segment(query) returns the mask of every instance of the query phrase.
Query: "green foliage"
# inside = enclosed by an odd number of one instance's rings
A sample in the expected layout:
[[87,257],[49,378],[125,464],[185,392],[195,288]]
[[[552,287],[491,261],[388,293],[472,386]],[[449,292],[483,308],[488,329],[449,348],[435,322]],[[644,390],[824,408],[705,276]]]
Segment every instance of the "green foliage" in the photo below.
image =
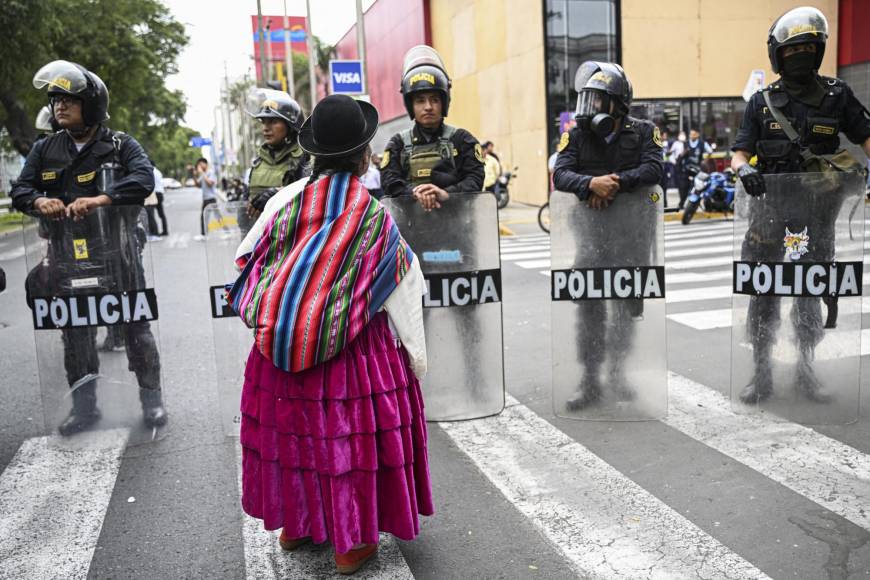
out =
[[168,175],[181,171],[189,158],[188,140],[191,130],[179,126],[187,107],[180,91],[171,91],[164,85],[166,76],[176,73],[178,56],[188,41],[184,26],[175,20],[160,0],[3,0],[4,8],[0,12],[0,29],[5,30],[0,49],[0,123],[8,129],[13,147],[25,153],[35,136],[33,121],[39,109],[46,101],[45,93],[32,88],[31,77],[42,65],[52,60],[61,59],[77,62],[100,76],[110,90],[110,127],[130,134],[140,141],[155,163]]

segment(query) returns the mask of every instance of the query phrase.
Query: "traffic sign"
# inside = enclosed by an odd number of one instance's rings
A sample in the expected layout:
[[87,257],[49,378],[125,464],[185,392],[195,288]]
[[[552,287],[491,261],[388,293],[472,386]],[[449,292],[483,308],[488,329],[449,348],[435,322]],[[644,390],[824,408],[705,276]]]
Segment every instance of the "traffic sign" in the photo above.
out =
[[364,75],[362,61],[358,60],[331,60],[329,63],[330,81],[330,94],[360,94],[364,93]]
[[212,144],[212,139],[198,136],[190,138],[190,147],[200,147],[207,146]]

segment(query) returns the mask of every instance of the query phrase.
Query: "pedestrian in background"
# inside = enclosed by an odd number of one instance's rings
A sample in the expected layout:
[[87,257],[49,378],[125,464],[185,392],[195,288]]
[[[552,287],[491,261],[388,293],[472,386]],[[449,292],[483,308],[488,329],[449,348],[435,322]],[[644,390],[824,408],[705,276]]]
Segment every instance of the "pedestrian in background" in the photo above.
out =
[[202,198],[202,203],[200,217],[200,235],[194,239],[204,240],[206,232],[205,215],[205,209],[210,205],[217,203],[217,196],[215,188],[216,183],[216,179],[213,171],[209,169],[209,164],[207,159],[203,158],[199,158],[195,164],[194,175],[195,183],[201,188]]
[[[378,128],[378,114],[372,104],[335,94],[320,101],[302,127],[298,142],[316,160],[308,184],[294,183],[269,204],[236,253],[236,262],[244,269],[229,293],[230,303],[256,335],[246,368],[241,404],[242,506],[248,515],[263,520],[265,529],[283,528],[278,542],[288,552],[307,542],[334,544],[337,571],[344,574],[353,573],[376,554],[380,531],[410,541],[420,532],[418,514],[433,514],[427,452],[427,437],[420,383],[426,371],[426,353],[422,317],[423,275],[417,260],[386,209],[368,193],[359,179],[369,168],[371,150],[368,145]],[[297,298],[278,311],[270,306],[290,292]],[[312,240],[321,240],[312,253]]]
[[494,152],[494,145],[491,141],[487,141],[482,145],[485,157],[484,168],[484,180],[483,187],[484,191],[494,191],[495,186],[501,173],[500,161],[498,157]]
[[383,196],[383,191],[381,187],[381,178],[379,166],[381,160],[380,156],[373,154],[371,157],[367,171],[361,178],[363,185],[374,198],[379,199]]
[[[161,237],[168,236],[168,226],[163,204],[164,200],[164,193],[163,176],[159,169],[155,166],[153,169],[155,186],[154,191],[145,201],[145,207],[147,212],[149,232],[149,236],[148,241],[160,241]],[[162,225],[162,233],[159,232],[155,213],[159,215]]]

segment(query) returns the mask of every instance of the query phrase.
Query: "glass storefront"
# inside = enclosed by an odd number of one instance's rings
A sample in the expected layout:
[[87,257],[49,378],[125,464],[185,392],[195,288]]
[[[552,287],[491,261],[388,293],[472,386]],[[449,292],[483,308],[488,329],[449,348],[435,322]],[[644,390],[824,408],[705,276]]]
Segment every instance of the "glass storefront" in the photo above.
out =
[[655,100],[637,100],[632,104],[631,115],[654,122],[660,129],[668,131],[672,139],[681,131],[687,132],[693,126],[698,128],[704,140],[710,143],[718,152],[728,152],[735,139],[746,104],[741,98],[716,98],[710,99]]
[[573,119],[573,113],[576,103],[576,95],[573,91],[574,74],[581,63],[587,60],[619,62],[618,42],[619,0],[545,0],[545,21],[548,139],[551,144]]

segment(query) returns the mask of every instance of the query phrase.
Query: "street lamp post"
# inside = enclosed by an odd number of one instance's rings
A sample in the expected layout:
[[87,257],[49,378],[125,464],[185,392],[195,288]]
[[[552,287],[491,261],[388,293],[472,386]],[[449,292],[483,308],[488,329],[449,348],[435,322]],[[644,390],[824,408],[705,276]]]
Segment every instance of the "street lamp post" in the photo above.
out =
[[292,48],[290,36],[290,31],[289,18],[287,13],[286,0],[284,0],[284,35],[285,57],[285,76],[287,84],[287,91],[295,100],[295,82],[293,66],[292,52]]
[[310,4],[310,0],[306,0],[307,25],[308,28],[306,38],[309,55],[309,73],[310,95],[311,110],[313,111],[317,101],[317,85],[315,69],[315,61],[316,57],[313,39]]

